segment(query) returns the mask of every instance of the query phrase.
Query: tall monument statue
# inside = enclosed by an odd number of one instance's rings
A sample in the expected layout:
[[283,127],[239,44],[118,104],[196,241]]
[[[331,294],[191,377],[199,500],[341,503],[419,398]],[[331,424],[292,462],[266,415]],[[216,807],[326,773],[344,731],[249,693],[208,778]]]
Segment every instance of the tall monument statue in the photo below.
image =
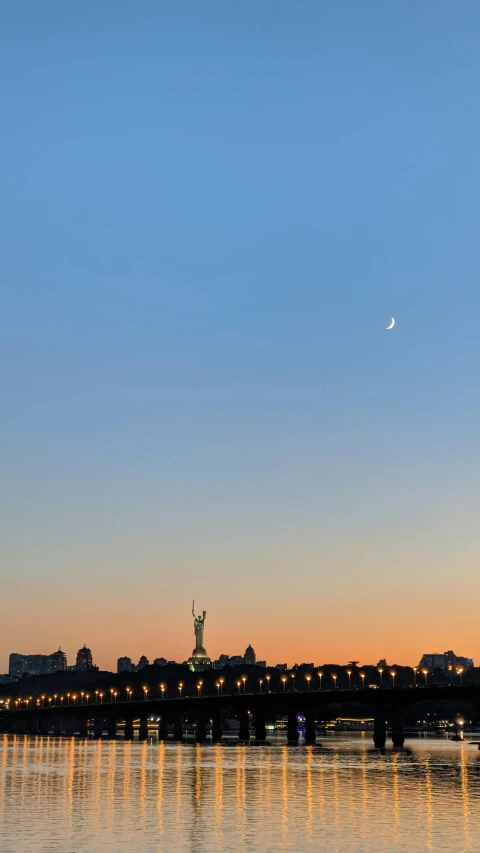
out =
[[194,600],[192,603],[192,615],[194,619],[194,630],[196,641],[196,648],[199,649],[199,648],[203,649],[203,640],[204,624],[206,616],[206,611],[203,611],[203,616],[195,616],[194,607]]
[[196,645],[188,662],[191,669],[195,671],[199,671],[211,667],[211,661],[207,655],[206,651],[203,645],[204,625],[206,617],[206,611],[203,611],[202,616],[195,616],[194,601],[192,603],[192,614],[194,621],[194,629]]

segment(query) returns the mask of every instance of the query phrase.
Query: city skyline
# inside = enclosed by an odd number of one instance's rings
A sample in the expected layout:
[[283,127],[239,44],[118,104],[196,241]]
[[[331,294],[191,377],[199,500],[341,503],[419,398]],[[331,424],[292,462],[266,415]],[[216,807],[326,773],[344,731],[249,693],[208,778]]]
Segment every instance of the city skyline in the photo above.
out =
[[[128,661],[133,664],[132,671],[138,670],[147,665],[162,661],[161,666],[171,663],[190,664],[192,657],[174,657],[167,655],[163,649],[159,655],[158,649],[150,655],[144,651],[136,655],[124,649],[115,657],[115,667],[112,662],[99,667],[93,661],[92,650],[85,643],[75,652],[76,666],[68,662],[69,655],[59,645],[57,650],[47,654],[36,651],[8,653],[9,666],[5,670],[10,672],[10,663],[12,657],[23,655],[33,657],[56,658],[62,655],[65,665],[59,668],[93,668],[112,672],[116,672],[121,661]],[[252,644],[248,643],[244,653],[235,650],[224,648],[207,659],[206,669],[215,668],[221,659],[226,657],[236,659],[235,666],[240,662],[240,658],[257,660],[257,665],[271,667],[278,666],[283,663],[289,668],[296,664],[301,665],[311,661],[315,656],[315,665],[341,662],[341,658],[336,655],[333,649],[330,658],[324,656],[320,661],[321,653],[310,654],[303,658],[292,660],[287,656],[283,659],[279,656],[274,660],[261,660]],[[448,663],[452,663],[454,658],[462,658],[462,662],[467,665],[474,665],[474,658],[470,655],[455,655],[453,651],[447,652],[442,652],[429,646],[430,652],[421,652],[421,660],[418,654],[413,660],[405,661],[392,657],[388,658],[377,653],[370,659],[356,660],[357,665],[377,665],[380,660],[384,666],[398,665],[416,667],[419,659],[419,666],[425,665],[432,670],[437,666],[441,666],[440,659],[444,660],[445,669]],[[356,656],[350,654],[344,660],[344,664],[339,664],[347,666],[350,661],[354,661]],[[55,666],[53,670],[48,669],[44,672],[55,671],[59,666]],[[139,661],[138,665],[134,664],[135,658]],[[204,610],[203,616],[205,620],[206,614]]]
[[210,611],[208,654],[254,645],[266,659],[308,660],[313,655],[411,661],[422,648],[466,650],[478,660],[478,459],[480,342],[473,322],[480,309],[477,236],[480,128],[477,109],[479,6],[461,16],[451,3],[368,4],[322,4],[308,0],[292,13],[290,3],[192,4],[187,18],[178,4],[103,4],[78,11],[69,4],[27,2],[7,5],[2,18],[0,67],[8,84],[2,104],[4,154],[0,166],[3,200],[0,333],[2,408],[0,523],[2,583],[0,650],[28,649],[64,647],[70,657],[86,638],[102,667],[121,653],[188,657],[188,597],[202,598]]

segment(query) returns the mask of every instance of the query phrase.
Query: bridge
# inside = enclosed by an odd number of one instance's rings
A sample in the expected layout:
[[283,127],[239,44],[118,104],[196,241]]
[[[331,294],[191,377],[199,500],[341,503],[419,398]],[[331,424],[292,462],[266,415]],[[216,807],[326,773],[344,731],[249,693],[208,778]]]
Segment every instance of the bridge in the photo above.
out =
[[138,738],[145,741],[148,736],[148,722],[152,717],[158,720],[158,735],[161,740],[170,739],[170,730],[174,740],[181,741],[184,734],[184,720],[195,721],[195,737],[198,743],[206,741],[210,730],[213,742],[221,742],[223,735],[223,719],[228,715],[235,715],[239,722],[238,738],[240,742],[250,742],[252,723],[255,742],[261,743],[266,741],[266,721],[284,715],[287,719],[286,733],[288,744],[299,744],[299,715],[305,718],[304,737],[306,743],[314,744],[317,736],[317,720],[321,719],[329,705],[364,705],[373,721],[373,739],[375,747],[384,748],[387,738],[387,718],[390,722],[393,747],[402,748],[405,739],[403,718],[405,709],[420,701],[458,700],[470,702],[476,709],[480,709],[480,686],[421,686],[404,688],[352,689],[325,689],[301,691],[242,693],[224,695],[141,699],[103,702],[97,698],[97,702],[41,706],[4,708],[0,713],[0,732],[18,734],[87,736],[89,731],[98,739],[106,732],[109,738],[116,738],[119,725],[123,725],[123,736],[127,741],[134,738],[134,721],[138,721]]

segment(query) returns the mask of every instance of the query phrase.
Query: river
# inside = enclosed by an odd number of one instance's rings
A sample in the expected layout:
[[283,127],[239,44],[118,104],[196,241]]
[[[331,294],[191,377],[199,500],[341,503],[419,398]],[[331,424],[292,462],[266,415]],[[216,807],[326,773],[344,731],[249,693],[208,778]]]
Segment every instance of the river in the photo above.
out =
[[330,735],[315,746],[289,747],[274,737],[270,745],[186,745],[159,742],[89,741],[71,739],[0,736],[0,853],[216,853],[285,853],[400,853],[480,851],[480,751],[470,744],[412,738],[401,752],[373,750],[370,734]]

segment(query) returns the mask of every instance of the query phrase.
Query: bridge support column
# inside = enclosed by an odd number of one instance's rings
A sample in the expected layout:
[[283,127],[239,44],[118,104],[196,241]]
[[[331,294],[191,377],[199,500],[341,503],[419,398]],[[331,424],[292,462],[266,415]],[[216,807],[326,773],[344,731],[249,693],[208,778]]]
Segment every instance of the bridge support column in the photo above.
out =
[[213,711],[212,720],[212,740],[215,742],[220,742],[222,739],[222,719],[221,710],[217,709]]
[[117,733],[117,722],[116,718],[109,718],[107,722],[107,733],[109,739],[116,739]]
[[242,710],[238,714],[240,726],[239,731],[239,741],[244,742],[249,742],[250,738],[250,734],[249,717],[248,710]]
[[50,731],[51,726],[50,724],[50,720],[47,719],[43,717],[39,720],[39,734],[43,736],[48,736]]
[[57,717],[58,718],[54,718],[52,726],[53,732],[53,736],[58,737],[62,736],[63,728],[63,721],[61,718]]
[[298,724],[297,715],[295,710],[289,710],[288,716],[287,731],[287,739],[289,744],[294,745],[298,745],[299,736],[298,729]]
[[20,735],[24,735],[26,732],[26,721],[22,719],[15,721],[15,734]]
[[125,721],[124,732],[124,739],[129,741],[133,740],[134,735],[133,724],[133,719],[128,717]]
[[162,715],[158,724],[158,736],[159,740],[164,741],[168,740],[168,722],[166,716]]
[[94,720],[93,731],[93,735],[95,739],[101,739],[103,732],[103,728],[104,722],[102,717],[95,716]]
[[314,711],[311,709],[307,709],[305,716],[305,742],[310,744],[315,743],[316,739],[316,728]]
[[404,734],[403,713],[403,709],[399,706],[394,706],[392,716],[392,740],[394,748],[402,748],[405,740]]
[[139,725],[139,741],[146,741],[148,738],[148,717],[141,717]]
[[205,715],[200,711],[197,716],[196,733],[196,738],[195,736],[196,741],[200,743],[205,742],[207,737],[206,728]]
[[68,737],[74,737],[74,719],[71,717],[69,717],[64,720],[63,729],[63,734]]
[[384,748],[386,743],[387,735],[385,717],[385,710],[383,706],[375,709],[374,716],[374,730],[373,737],[375,748]]
[[264,708],[258,708],[255,712],[254,719],[255,733],[255,737],[256,741],[261,742],[266,741],[266,713]]
[[173,732],[173,736],[174,740],[178,742],[182,741],[183,735],[183,718],[182,714],[177,714],[174,719]]
[[87,723],[86,719],[82,718],[81,718],[77,720],[76,724],[76,728],[79,734],[80,739],[81,738],[86,738],[88,734],[88,730]]
[[37,733],[37,721],[32,719],[26,721],[26,733],[30,735],[36,735]]

